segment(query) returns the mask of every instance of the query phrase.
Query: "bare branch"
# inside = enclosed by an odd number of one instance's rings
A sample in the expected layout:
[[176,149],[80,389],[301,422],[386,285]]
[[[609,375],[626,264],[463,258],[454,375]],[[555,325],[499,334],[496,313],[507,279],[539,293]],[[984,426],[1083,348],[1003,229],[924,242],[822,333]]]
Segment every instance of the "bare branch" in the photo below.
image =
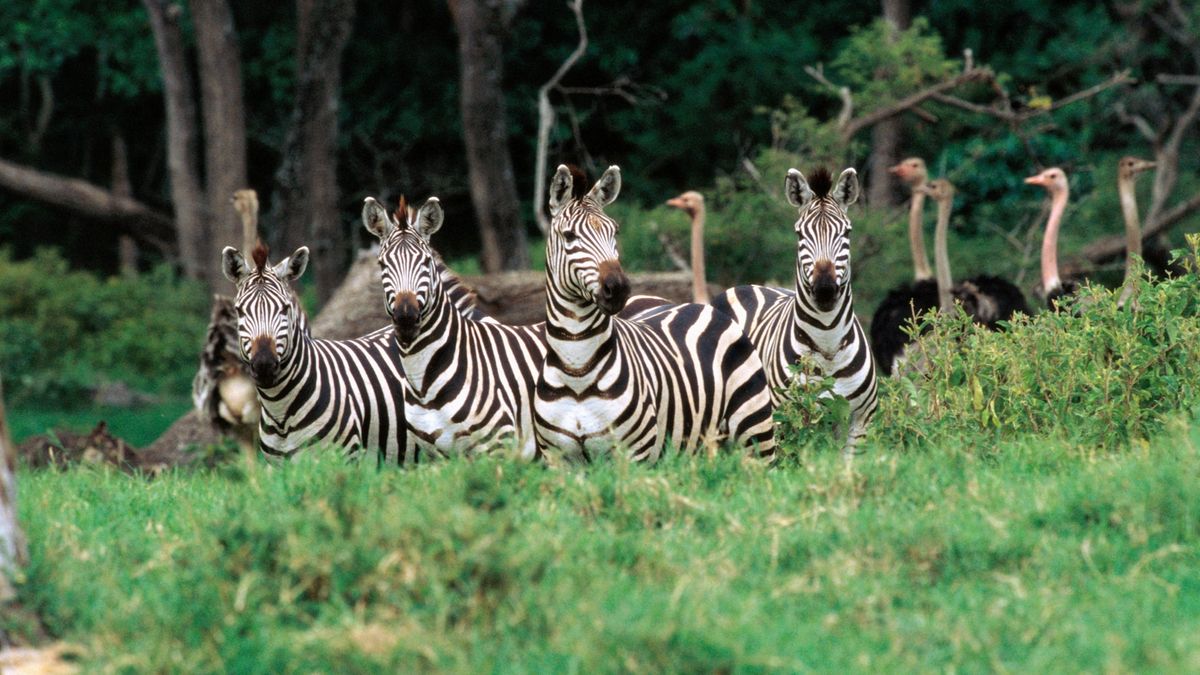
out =
[[1050,113],[1082,100],[1093,97],[1106,90],[1113,87],[1136,82],[1136,79],[1130,76],[1129,71],[1123,71],[1113,75],[1108,80],[1060,99],[1048,107],[1014,112],[1007,104],[1003,107],[982,105],[975,103],[941,92],[934,93],[930,97],[939,102],[975,113],[990,116],[1012,124],[1020,124],[1030,119]]
[[1162,84],[1173,85],[1200,86],[1200,75],[1164,74],[1160,74],[1156,76],[1156,81]]
[[559,67],[549,80],[538,91],[538,108],[539,118],[537,148],[536,153],[534,209],[536,221],[544,236],[549,230],[549,223],[544,210],[545,189],[549,136],[554,124],[555,112],[549,100],[549,92],[558,86],[564,76],[584,54],[588,45],[588,37],[582,10],[583,0],[571,0],[567,5],[575,16],[579,39],[576,48]]
[[1157,145],[1159,135],[1144,116],[1132,113],[1129,113],[1123,102],[1119,102],[1113,107],[1119,120],[1123,123],[1133,125],[1146,140]]
[[175,228],[171,218],[130,197],[123,197],[81,179],[71,178],[49,173],[0,159],[0,188],[8,189],[19,195],[69,210],[87,217],[112,223],[169,256],[175,252]]
[[853,101],[851,92],[849,88],[845,86],[837,86],[824,75],[823,64],[816,67],[810,66],[805,66],[805,71],[812,77],[838,94],[842,101],[842,108],[839,113],[837,119],[837,127],[842,130],[850,123],[853,113]]
[[994,80],[994,75],[989,68],[975,68],[926,88],[872,112],[852,119],[843,125],[839,125],[843,138],[849,140],[858,132],[894,115],[912,108],[935,96],[970,82],[987,81]]

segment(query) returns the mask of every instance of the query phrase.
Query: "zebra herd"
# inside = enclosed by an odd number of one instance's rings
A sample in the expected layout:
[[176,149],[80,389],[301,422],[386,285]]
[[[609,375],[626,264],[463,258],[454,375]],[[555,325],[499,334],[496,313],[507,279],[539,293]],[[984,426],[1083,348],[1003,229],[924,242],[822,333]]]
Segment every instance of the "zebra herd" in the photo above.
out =
[[363,226],[380,240],[378,259],[389,325],[351,341],[314,339],[290,282],[303,274],[310,253],[303,247],[272,267],[262,244],[253,250],[251,264],[232,246],[223,251],[223,270],[235,285],[239,351],[255,381],[262,407],[259,425],[261,449],[270,456],[289,457],[312,443],[338,444],[354,457],[373,450],[380,464],[418,463],[429,458],[483,452],[504,444],[529,460],[552,453],[583,462],[619,451],[638,461],[655,461],[671,448],[694,452],[734,448],[769,461],[775,457],[774,413],[794,379],[816,373],[833,379],[833,392],[848,399],[852,410],[844,452],[852,455],[876,407],[876,375],[873,357],[852,308],[848,209],[860,192],[854,168],[844,171],[836,182],[822,169],[809,181],[795,168],[787,172],[786,194],[798,211],[795,291],[755,286],[735,287],[709,304],[677,304],[652,296],[633,296],[617,250],[619,223],[604,212],[621,191],[621,170],[612,165],[590,189],[581,171],[562,165],[551,179],[549,194],[551,220],[546,245],[546,321],[532,326],[503,326],[475,308],[473,294],[444,265],[430,242],[444,220],[441,204],[433,196],[413,212],[403,201],[392,214],[372,197],[364,202]]

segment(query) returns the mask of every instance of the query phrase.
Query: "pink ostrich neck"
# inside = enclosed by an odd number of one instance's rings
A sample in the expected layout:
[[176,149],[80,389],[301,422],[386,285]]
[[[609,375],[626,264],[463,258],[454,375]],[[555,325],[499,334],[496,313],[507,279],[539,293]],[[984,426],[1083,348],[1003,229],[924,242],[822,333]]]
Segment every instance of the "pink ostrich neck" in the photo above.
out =
[[1130,273],[1132,255],[1142,256],[1142,242],[1140,225],[1136,199],[1136,194],[1133,175],[1118,175],[1118,192],[1125,225],[1127,242],[1126,275]]
[[693,278],[693,302],[707,304],[709,300],[706,277],[704,246],[704,233],[706,214],[704,202],[700,202],[692,215],[691,246],[690,256]]
[[910,248],[914,267],[914,278],[918,281],[926,280],[933,277],[926,250],[923,234],[923,211],[926,195],[917,190],[925,185],[923,178],[919,183],[913,186],[914,190],[910,206],[909,231]]
[[1054,188],[1051,192],[1051,207],[1045,230],[1041,254],[1041,269],[1043,293],[1049,293],[1061,286],[1057,261],[1057,243],[1061,221],[1069,196],[1069,190],[1065,187],[1060,190]]
[[952,312],[954,308],[954,303],[951,291],[953,285],[948,254],[948,228],[953,199],[947,198],[937,200],[937,218],[934,243],[935,253],[936,279],[940,312],[944,314]]

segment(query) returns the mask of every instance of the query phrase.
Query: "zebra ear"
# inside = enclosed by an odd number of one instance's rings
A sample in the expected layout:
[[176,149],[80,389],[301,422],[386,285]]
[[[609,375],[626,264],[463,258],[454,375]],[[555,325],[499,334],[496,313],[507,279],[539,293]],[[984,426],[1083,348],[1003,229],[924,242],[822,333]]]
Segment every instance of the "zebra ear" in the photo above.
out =
[[243,279],[249,274],[249,268],[242,254],[233,247],[226,246],[222,252],[222,269],[225,277],[236,285],[240,284]]
[[377,200],[372,197],[367,197],[364,203],[362,214],[362,220],[365,228],[377,237],[381,239],[385,238],[390,232],[393,226],[385,208]]
[[621,176],[619,166],[611,164],[601,177],[591,189],[587,196],[594,201],[601,207],[605,207],[616,199],[620,191],[621,185]]
[[549,191],[549,205],[551,216],[556,215],[572,194],[573,186],[573,178],[568,167],[560,164],[551,180]]
[[309,257],[309,248],[302,246],[296,250],[293,254],[276,265],[273,270],[277,277],[285,281],[297,279],[302,275],[306,268]]
[[832,192],[833,199],[841,205],[843,209],[854,203],[858,198],[860,190],[856,170],[852,167],[844,170],[840,176]]
[[807,181],[800,171],[794,168],[788,170],[785,180],[785,192],[788,202],[793,206],[797,208],[804,208],[815,196]]
[[417,215],[416,227],[422,238],[428,241],[433,234],[439,230],[443,223],[444,219],[444,212],[437,197],[430,197],[420,208]]

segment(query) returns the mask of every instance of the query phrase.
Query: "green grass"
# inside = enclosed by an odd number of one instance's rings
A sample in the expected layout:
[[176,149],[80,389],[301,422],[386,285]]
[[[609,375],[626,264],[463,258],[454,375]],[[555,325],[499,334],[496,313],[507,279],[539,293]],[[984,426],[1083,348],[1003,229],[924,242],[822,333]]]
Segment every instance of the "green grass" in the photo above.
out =
[[87,432],[94,428],[99,421],[107,421],[109,432],[136,447],[144,447],[153,441],[175,421],[191,408],[191,401],[178,399],[138,408],[130,408],[99,406],[74,410],[20,406],[9,409],[9,421],[14,439],[18,443],[30,436],[65,429],[77,432]]
[[1178,421],[1152,443],[1107,450],[1028,436],[981,449],[969,443],[898,454],[878,443],[849,471],[832,452],[799,453],[768,469],[733,458],[670,460],[654,468],[614,462],[583,469],[549,468],[499,458],[382,472],[315,457],[281,469],[257,464],[145,480],[111,471],[21,472],[21,513],[32,544],[32,561],[21,588],[22,600],[41,613],[52,635],[83,647],[88,669],[223,671],[442,669],[461,671],[731,670],[1196,670],[1200,656],[1200,427]]

